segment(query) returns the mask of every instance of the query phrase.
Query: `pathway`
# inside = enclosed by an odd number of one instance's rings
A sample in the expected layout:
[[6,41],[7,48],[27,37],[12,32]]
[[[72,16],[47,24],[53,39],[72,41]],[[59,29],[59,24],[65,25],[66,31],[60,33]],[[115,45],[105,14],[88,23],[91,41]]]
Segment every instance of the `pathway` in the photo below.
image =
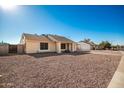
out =
[[123,55],[121,59],[120,63],[112,79],[108,87],[109,88],[124,88],[124,52],[121,51],[122,55]]

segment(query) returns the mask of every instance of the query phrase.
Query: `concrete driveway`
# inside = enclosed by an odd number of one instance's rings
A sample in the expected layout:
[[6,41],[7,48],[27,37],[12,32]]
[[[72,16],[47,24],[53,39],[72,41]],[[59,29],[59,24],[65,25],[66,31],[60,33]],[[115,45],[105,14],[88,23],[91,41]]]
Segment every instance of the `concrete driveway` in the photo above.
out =
[[109,88],[124,88],[124,51],[121,51],[122,55],[123,55],[121,59],[120,63],[112,79],[108,87]]

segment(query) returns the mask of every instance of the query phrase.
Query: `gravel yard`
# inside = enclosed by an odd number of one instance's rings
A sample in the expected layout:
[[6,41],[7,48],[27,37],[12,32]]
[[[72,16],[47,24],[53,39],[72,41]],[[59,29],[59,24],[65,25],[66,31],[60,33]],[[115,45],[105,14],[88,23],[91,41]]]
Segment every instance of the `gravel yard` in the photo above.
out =
[[53,88],[53,87],[57,88],[59,87],[63,88],[81,87],[79,88],[86,87],[90,87],[94,88],[99,87],[107,87],[118,65],[121,58],[121,56],[119,55],[110,55],[90,54],[66,54],[62,55],[52,54],[50,55],[46,54],[33,54],[31,55],[20,55],[6,56],[0,57],[0,87],[48,87]]

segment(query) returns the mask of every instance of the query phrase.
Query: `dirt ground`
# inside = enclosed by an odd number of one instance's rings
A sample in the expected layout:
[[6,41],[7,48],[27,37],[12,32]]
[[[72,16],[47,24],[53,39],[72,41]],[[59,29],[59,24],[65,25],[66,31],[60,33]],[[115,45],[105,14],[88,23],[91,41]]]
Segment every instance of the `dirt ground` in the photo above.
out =
[[1,56],[0,59],[0,87],[22,87],[20,88],[27,87],[39,87],[44,88],[42,87],[55,88],[53,87],[58,88],[58,87],[65,88],[75,88],[80,87],[78,88],[89,87],[96,88],[100,87],[103,88],[107,87],[112,78],[113,75],[118,65],[121,58],[121,56],[119,55],[110,55],[90,54],[66,54],[62,55],[54,54],[33,54],[29,55],[19,55],[5,56]]
[[111,55],[122,55],[121,51],[117,51],[109,50],[92,50],[91,53],[96,54]]

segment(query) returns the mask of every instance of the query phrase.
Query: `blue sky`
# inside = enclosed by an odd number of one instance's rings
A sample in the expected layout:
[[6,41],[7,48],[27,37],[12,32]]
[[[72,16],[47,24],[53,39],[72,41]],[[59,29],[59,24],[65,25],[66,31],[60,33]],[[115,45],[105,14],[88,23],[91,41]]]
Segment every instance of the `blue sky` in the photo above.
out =
[[124,6],[75,6],[33,6],[29,5],[31,6],[17,6],[16,9],[12,10],[8,10],[0,9],[0,41],[2,41],[10,43],[19,43],[19,41],[23,32],[25,33],[29,33],[33,34],[37,33],[38,34],[56,34],[65,36],[75,41],[79,41],[84,39],[85,38],[89,38],[96,43],[98,43],[102,41],[103,40],[107,40],[113,43],[114,44],[123,44],[124,46]]

